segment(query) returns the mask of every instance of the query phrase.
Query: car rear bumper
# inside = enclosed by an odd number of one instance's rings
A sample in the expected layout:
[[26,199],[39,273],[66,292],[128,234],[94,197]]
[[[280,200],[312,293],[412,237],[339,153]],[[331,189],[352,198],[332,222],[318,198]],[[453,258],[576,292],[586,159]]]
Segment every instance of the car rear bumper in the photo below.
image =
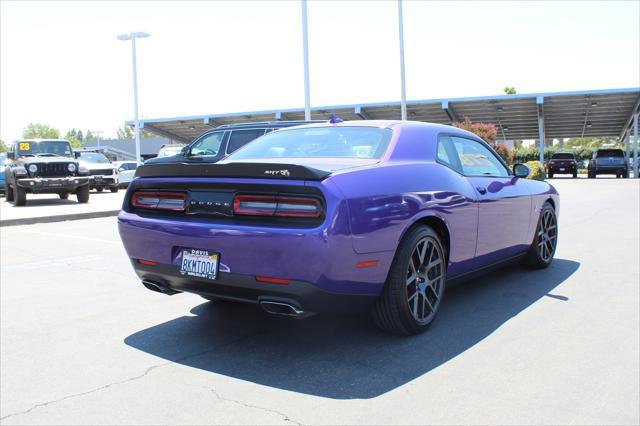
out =
[[49,192],[68,191],[72,192],[77,190],[80,187],[88,184],[90,180],[86,177],[68,177],[66,178],[27,178],[17,179],[16,182],[19,187],[27,189],[33,192]]
[[259,282],[251,275],[220,272],[216,280],[209,280],[192,277],[186,277],[180,274],[176,265],[159,264],[153,265],[142,265],[132,258],[132,264],[135,271],[142,281],[157,283],[171,291],[195,293],[207,297],[212,297],[249,303],[274,302],[290,305],[306,313],[326,312],[333,313],[349,313],[360,312],[368,309],[376,299],[376,295],[350,294],[336,293],[325,291],[312,284],[299,280],[293,280],[288,284],[279,284]]
[[551,165],[547,166],[547,171],[551,173],[555,173],[560,174],[564,173],[569,174],[578,172],[577,171],[577,167],[574,165],[561,166],[557,165]]
[[[341,218],[326,221],[323,225],[311,228],[301,228],[250,226],[193,217],[171,218],[156,216],[141,216],[133,212],[121,211],[118,218],[119,232],[128,255],[133,259],[143,259],[170,266],[174,272],[178,271],[183,249],[200,249],[220,253],[220,277],[229,277],[237,275],[250,277],[261,276],[279,278],[306,283],[322,291],[332,293],[377,296],[383,287],[395,251],[370,254],[359,254],[354,251],[350,234],[338,233],[332,226],[345,227]],[[378,261],[374,266],[358,267],[358,262]],[[287,293],[293,286],[281,286],[281,291]],[[174,277],[173,281],[184,286],[186,282]],[[266,284],[260,283],[262,289]],[[193,281],[191,277],[185,281]]]
[[625,166],[623,165],[606,165],[604,166],[599,165],[595,166],[594,171],[599,174],[616,174],[625,173],[627,170]]

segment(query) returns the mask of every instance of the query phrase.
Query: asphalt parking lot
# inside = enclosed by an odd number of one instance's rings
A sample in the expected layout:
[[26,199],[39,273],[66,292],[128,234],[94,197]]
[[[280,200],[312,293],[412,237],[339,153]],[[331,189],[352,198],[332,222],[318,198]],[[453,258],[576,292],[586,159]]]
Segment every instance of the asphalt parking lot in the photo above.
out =
[[539,271],[510,268],[448,291],[440,315],[427,334],[408,338],[383,334],[364,317],[317,316],[301,321],[270,316],[251,306],[209,303],[195,295],[181,294],[170,297],[148,291],[138,283],[118,238],[114,217],[1,228],[1,305],[0,424],[511,424],[639,424],[640,385],[639,302],[640,179],[561,179],[551,181],[561,193],[558,251],[550,269]]
[[71,194],[67,200],[60,199],[57,194],[27,194],[27,205],[18,207],[6,201],[4,197],[0,198],[0,226],[8,226],[47,222],[54,222],[79,218],[113,216],[120,209],[126,190],[121,190],[116,193],[91,191],[89,203],[79,204],[75,195]]

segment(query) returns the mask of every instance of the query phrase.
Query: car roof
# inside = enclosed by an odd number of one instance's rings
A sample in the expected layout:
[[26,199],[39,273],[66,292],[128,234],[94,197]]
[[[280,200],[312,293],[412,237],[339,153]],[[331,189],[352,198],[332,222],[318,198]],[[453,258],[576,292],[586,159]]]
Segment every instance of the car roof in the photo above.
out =
[[31,142],[35,143],[44,142],[65,142],[69,143],[69,141],[65,139],[60,139],[40,138],[32,138],[30,139],[20,139],[16,141],[14,141],[14,143],[21,142]]
[[273,128],[278,128],[296,126],[307,124],[318,123],[323,123],[327,121],[321,120],[313,120],[309,121],[299,120],[294,120],[292,121],[278,121],[256,122],[238,123],[221,125],[212,130],[234,130],[243,129],[262,128],[266,127]]

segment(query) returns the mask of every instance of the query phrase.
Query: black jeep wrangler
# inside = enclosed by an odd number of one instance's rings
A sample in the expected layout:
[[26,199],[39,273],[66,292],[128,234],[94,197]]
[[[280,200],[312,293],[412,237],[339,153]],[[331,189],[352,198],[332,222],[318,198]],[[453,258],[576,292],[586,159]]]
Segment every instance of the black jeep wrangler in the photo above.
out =
[[17,206],[22,206],[26,204],[26,193],[51,193],[58,194],[61,199],[67,199],[70,193],[76,194],[79,203],[87,203],[89,199],[89,171],[85,167],[81,167],[75,158],[70,144],[67,140],[47,139],[18,140],[11,145],[7,158],[12,161],[5,169],[5,179],[4,188],[7,201],[13,202]]

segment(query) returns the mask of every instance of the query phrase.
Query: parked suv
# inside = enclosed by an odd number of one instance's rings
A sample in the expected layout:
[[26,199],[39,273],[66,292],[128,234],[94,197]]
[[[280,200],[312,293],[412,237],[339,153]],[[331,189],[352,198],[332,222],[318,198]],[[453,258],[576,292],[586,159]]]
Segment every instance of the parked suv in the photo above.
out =
[[169,163],[178,162],[217,162],[229,154],[257,138],[265,134],[281,128],[296,126],[316,122],[314,121],[278,121],[274,122],[263,122],[223,125],[204,133],[198,137],[191,143],[183,147],[179,154],[171,156],[159,156],[146,161],[145,164]]
[[552,155],[547,164],[547,175],[549,178],[553,178],[554,174],[572,174],[573,178],[577,178],[578,164],[577,160],[574,153],[568,152],[564,152],[562,153],[556,153]]
[[600,174],[604,174],[615,175],[617,179],[619,177],[628,178],[629,174],[628,164],[626,160],[624,152],[620,149],[598,149],[593,154],[588,166],[588,178],[594,178]]
[[26,193],[49,193],[58,194],[61,199],[67,199],[70,193],[76,194],[79,203],[86,203],[89,199],[89,186],[88,169],[82,166],[74,157],[70,143],[66,140],[50,139],[30,139],[13,142],[6,157],[11,161],[5,168],[5,179],[4,188],[7,201],[13,202],[17,206],[22,206],[26,204]]
[[94,151],[78,151],[76,154],[81,163],[88,168],[90,176],[90,188],[102,192],[105,188],[109,188],[113,193],[118,192],[119,186],[119,181],[117,171],[117,167],[102,153]]

